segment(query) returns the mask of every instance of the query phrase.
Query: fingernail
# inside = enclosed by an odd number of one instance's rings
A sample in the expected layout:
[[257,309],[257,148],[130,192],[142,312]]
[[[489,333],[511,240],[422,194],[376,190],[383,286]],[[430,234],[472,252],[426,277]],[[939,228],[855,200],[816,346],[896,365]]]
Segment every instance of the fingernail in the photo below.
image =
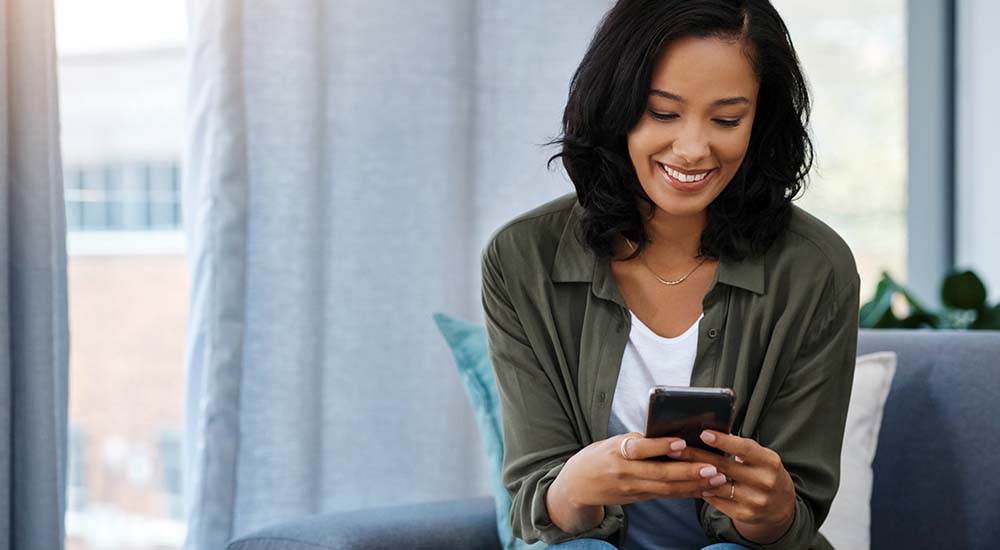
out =
[[680,452],[669,452],[667,455],[673,458],[677,458],[678,460],[682,456]]
[[721,474],[717,476],[712,478],[709,481],[712,486],[719,486],[725,484],[727,480],[725,476]]
[[684,450],[682,449],[686,448],[686,442],[684,440],[680,440],[673,442],[670,444],[670,448],[676,451]]
[[710,478],[716,475],[718,470],[713,466],[706,466],[700,470],[701,476],[705,478]]
[[715,493],[710,491],[705,491],[701,494],[704,496],[708,497],[712,496],[715,496]]
[[715,435],[707,431],[703,431],[701,434],[701,438],[705,441],[709,443],[713,443],[715,441],[716,437]]

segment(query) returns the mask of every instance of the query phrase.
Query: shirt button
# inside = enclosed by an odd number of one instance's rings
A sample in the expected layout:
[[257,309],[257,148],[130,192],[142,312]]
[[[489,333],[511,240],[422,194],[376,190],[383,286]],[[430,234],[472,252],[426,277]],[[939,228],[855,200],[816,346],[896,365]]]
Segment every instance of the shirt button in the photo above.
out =
[[605,402],[606,396],[605,392],[601,391],[598,395],[598,402],[603,404]]
[[715,338],[718,334],[718,330],[714,328],[710,328],[708,331],[708,336],[711,338]]

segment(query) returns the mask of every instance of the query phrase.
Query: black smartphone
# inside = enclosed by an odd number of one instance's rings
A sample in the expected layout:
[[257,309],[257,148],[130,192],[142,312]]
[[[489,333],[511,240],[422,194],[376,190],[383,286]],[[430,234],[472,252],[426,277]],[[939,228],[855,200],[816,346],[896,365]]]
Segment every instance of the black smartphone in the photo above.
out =
[[[658,385],[651,388],[649,394],[649,403],[645,431],[645,437],[662,437],[666,436],[683,438],[689,447],[694,447],[725,456],[725,452],[707,444],[699,438],[702,430],[708,429],[730,434],[734,415],[735,398],[733,390],[729,388],[672,386]],[[673,461],[677,459],[662,455],[650,459],[662,461]]]

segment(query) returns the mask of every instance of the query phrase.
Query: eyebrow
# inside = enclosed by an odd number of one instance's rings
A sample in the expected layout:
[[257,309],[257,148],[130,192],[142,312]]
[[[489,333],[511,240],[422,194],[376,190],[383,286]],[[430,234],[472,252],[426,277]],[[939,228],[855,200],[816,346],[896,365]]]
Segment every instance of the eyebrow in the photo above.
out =
[[[751,102],[748,98],[741,96],[737,96],[735,97],[723,98],[712,102],[711,106],[726,105],[748,104]],[[656,89],[650,89],[650,95],[656,95],[684,103],[685,101],[682,97],[667,91]]]

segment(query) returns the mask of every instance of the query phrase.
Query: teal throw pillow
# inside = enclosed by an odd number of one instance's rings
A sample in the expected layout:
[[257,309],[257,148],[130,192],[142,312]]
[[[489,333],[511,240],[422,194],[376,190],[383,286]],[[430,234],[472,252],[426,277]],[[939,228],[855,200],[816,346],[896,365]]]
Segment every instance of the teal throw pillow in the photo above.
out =
[[452,351],[457,367],[476,417],[482,444],[487,456],[495,505],[498,535],[503,550],[541,550],[547,546],[541,541],[530,545],[514,537],[510,528],[510,516],[511,500],[502,482],[503,439],[500,406],[493,369],[488,355],[487,338],[484,326],[454,318],[442,313],[434,313],[433,318]]

